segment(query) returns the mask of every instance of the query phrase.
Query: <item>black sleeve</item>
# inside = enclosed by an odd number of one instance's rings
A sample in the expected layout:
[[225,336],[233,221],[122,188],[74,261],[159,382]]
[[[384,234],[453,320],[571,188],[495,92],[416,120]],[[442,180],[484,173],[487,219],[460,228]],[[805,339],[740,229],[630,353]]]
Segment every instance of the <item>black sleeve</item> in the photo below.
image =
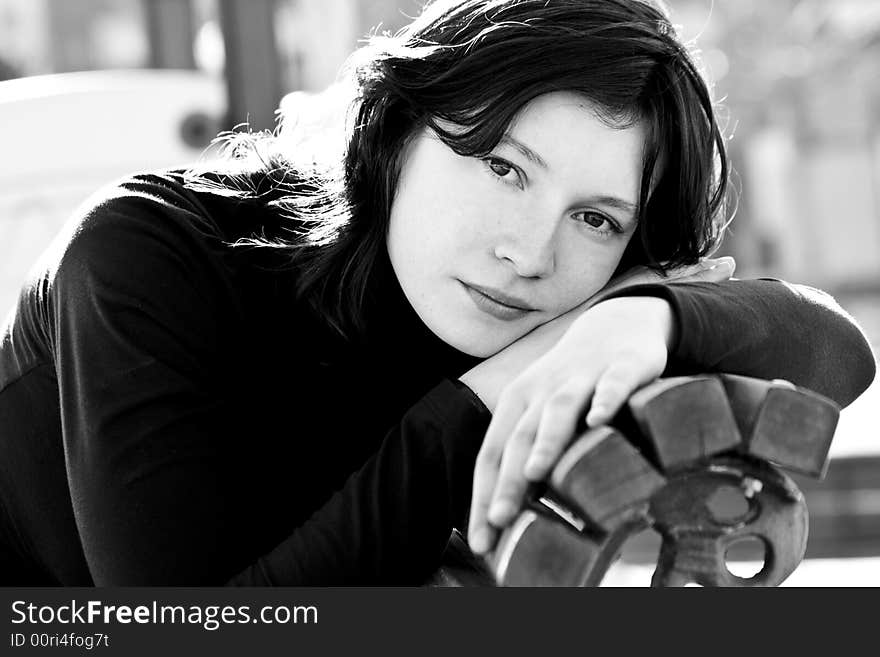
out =
[[53,277],[51,297],[65,456],[74,515],[89,568],[95,585],[219,585],[232,578],[232,584],[279,585],[378,583],[417,584],[435,569],[452,526],[460,525],[466,513],[475,458],[491,416],[471,391],[458,381],[443,380],[414,406],[388,434],[377,453],[315,514],[266,555],[242,571],[249,545],[226,511],[237,503],[225,478],[234,472],[229,463],[241,446],[224,426],[222,355],[232,295],[226,291],[205,242],[168,217],[185,211],[187,200],[149,183],[130,183],[122,196],[99,203],[76,229]]
[[611,296],[658,296],[670,303],[677,321],[677,339],[672,348],[664,377],[713,371],[735,373],[768,379],[780,378],[825,395],[845,407],[867,389],[875,375],[876,364],[868,341],[854,320],[827,294],[814,288],[773,279],[733,280],[718,283],[696,282],[640,285],[625,289]]
[[221,332],[229,299],[218,285],[203,243],[173,218],[183,212],[184,200],[154,184],[136,180],[111,191],[76,224],[52,277],[50,298],[54,324],[53,337],[67,475],[74,515],[87,562],[95,585],[153,585],[207,582],[218,574],[209,572],[217,546],[227,544],[233,528],[226,526],[221,476],[224,469],[223,404],[217,382],[221,380],[217,355],[224,347]]

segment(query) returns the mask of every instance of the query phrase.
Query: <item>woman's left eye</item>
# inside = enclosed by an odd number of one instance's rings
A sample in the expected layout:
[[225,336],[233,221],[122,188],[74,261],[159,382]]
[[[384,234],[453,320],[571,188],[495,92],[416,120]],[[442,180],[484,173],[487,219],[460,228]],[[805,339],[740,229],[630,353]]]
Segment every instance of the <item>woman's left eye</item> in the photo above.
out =
[[[606,216],[600,213],[592,211],[585,211],[574,214],[577,217],[582,217],[581,221],[592,228],[604,232],[622,232],[616,223]],[[604,229],[603,224],[608,224]]]

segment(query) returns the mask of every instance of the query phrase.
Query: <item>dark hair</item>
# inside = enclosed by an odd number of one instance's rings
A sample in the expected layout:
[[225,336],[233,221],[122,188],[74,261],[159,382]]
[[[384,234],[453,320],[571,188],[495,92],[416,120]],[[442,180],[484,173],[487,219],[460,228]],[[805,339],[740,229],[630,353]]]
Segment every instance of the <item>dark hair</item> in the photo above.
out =
[[[397,35],[375,36],[351,58],[350,70],[357,94],[340,179],[323,178],[308,186],[308,195],[291,193],[277,204],[297,218],[311,217],[312,225],[300,239],[275,245],[290,249],[301,270],[298,289],[340,334],[349,338],[365,330],[363,310],[377,264],[385,253],[385,238],[404,147],[420,128],[431,127],[449,147],[461,155],[485,156],[494,149],[523,105],[541,94],[566,90],[585,94],[599,118],[610,126],[624,128],[643,121],[647,133],[638,212],[638,230],[624,254],[618,271],[642,263],[661,271],[697,261],[718,246],[727,220],[728,166],[724,140],[714,114],[710,93],[690,54],[678,38],[662,5],[646,0],[437,0]],[[453,132],[442,127],[448,121],[456,125]]]

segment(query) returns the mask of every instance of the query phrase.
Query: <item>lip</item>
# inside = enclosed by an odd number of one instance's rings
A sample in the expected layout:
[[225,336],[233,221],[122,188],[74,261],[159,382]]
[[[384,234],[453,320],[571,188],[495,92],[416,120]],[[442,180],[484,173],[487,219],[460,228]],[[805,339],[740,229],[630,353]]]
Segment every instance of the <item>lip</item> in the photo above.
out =
[[[508,305],[497,300],[488,294],[483,292],[481,288],[461,282],[467,292],[478,309],[498,319],[509,321],[519,319],[534,311],[534,309]],[[510,299],[508,295],[503,295],[505,299]]]
[[530,306],[528,302],[515,296],[509,295],[501,291],[494,288],[476,285],[462,282],[465,286],[473,289],[494,301],[505,306],[522,310],[529,311],[537,310],[534,307]]

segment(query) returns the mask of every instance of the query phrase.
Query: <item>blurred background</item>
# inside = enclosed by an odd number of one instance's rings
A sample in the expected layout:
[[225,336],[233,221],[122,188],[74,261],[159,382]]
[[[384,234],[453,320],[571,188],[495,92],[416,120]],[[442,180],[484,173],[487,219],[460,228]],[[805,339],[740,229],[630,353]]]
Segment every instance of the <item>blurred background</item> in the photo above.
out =
[[[188,164],[198,159],[216,133],[247,121],[253,129],[273,129],[280,104],[294,112],[301,99],[326,89],[351,51],[372,31],[395,31],[418,13],[422,2],[407,0],[0,0],[0,316],[13,305],[22,278],[74,208],[99,186],[133,170]],[[739,278],[771,276],[816,286],[832,294],[864,327],[877,354],[880,332],[880,1],[870,0],[669,0],[673,21],[686,39],[695,39],[716,97],[723,102],[730,151],[741,185],[739,209],[721,253],[737,258]],[[798,479],[810,507],[811,529],[807,558],[788,585],[880,585],[880,382],[842,413],[827,479],[820,484]],[[610,577],[611,584],[644,583],[645,551],[633,548]]]

